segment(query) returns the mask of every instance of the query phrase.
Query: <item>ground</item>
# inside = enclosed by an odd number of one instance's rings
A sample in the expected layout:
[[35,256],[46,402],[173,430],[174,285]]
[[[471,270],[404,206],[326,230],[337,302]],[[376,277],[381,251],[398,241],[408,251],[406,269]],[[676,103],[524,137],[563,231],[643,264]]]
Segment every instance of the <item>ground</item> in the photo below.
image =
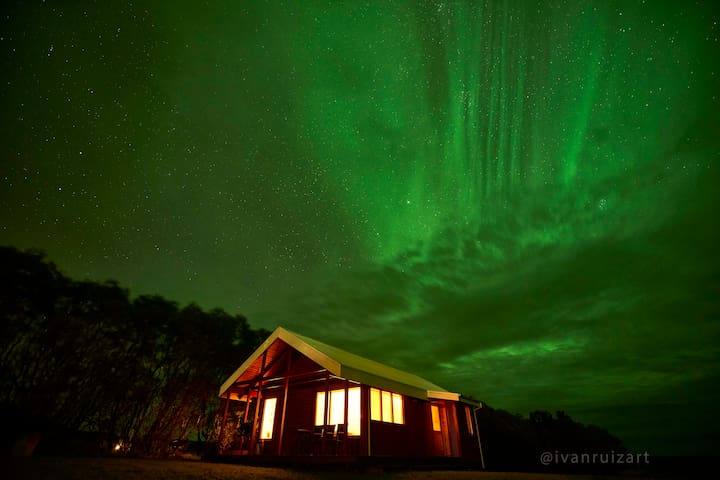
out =
[[[585,480],[618,479],[608,476],[544,474],[458,471],[408,471],[387,473],[382,471],[352,472],[338,470],[325,472],[203,462],[199,461],[134,459],[120,458],[68,458],[52,457],[10,458],[6,457],[3,461],[8,468],[0,468],[1,471],[10,473],[9,479],[70,480],[132,480],[165,479],[198,480],[202,479],[223,480],[241,480],[268,479],[272,480],[341,479],[366,479],[380,477],[390,480],[519,480]],[[631,475],[632,480],[647,479],[651,477]]]

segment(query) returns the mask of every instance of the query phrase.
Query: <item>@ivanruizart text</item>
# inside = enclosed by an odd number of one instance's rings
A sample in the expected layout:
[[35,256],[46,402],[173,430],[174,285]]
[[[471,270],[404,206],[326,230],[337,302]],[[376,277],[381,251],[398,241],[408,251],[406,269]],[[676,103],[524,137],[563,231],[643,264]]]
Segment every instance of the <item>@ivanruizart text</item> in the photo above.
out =
[[589,453],[581,453],[561,452],[557,451],[551,452],[547,451],[540,454],[540,462],[542,465],[583,464],[649,464],[649,456],[648,452],[640,453],[607,452]]

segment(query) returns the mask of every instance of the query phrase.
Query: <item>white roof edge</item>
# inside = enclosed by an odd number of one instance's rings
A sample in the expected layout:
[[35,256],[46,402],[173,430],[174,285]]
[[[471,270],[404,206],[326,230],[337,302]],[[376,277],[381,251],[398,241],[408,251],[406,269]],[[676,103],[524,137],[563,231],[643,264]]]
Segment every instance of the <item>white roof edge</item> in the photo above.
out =
[[466,404],[471,405],[477,408],[483,408],[483,403],[480,401],[462,396],[461,394],[460,397],[459,402]]
[[[438,390],[426,388],[437,386],[421,378],[378,363],[382,367],[401,374],[408,375],[410,380],[416,378],[426,384],[422,386],[404,382],[408,379],[390,378],[378,374],[378,372],[367,371],[361,367],[345,365],[334,359],[311,344],[316,343],[322,346],[327,346],[313,339],[307,338],[308,342],[300,335],[289,331],[282,327],[277,327],[265,341],[245,360],[242,365],[231,374],[219,389],[219,396],[223,396],[227,391],[248,368],[272,345],[275,340],[279,339],[321,366],[326,369],[332,374],[379,388],[391,390],[413,397],[421,399],[431,399],[472,402],[457,393],[445,391],[440,386]],[[328,346],[344,354],[351,355],[365,361],[362,357]]]
[[451,392],[443,391],[433,391],[427,390],[427,399],[434,399],[449,400],[458,401],[460,398],[460,394]]
[[235,371],[231,374],[221,386],[219,392],[219,396],[222,396],[232,385],[235,381],[272,343],[278,336],[278,330],[276,329]]
[[295,349],[328,370],[331,373],[335,375],[340,375],[341,369],[340,363],[330,357],[297,337],[296,335],[281,327],[277,327],[276,331],[280,331],[280,338]]
[[240,367],[233,372],[221,386],[219,390],[219,396],[221,396],[227,391],[252,363],[256,361],[264,351],[268,349],[276,339],[280,339],[305,355],[331,372],[336,375],[340,375],[340,364],[323,353],[299,339],[293,334],[282,327],[277,327],[272,333],[248,358]]

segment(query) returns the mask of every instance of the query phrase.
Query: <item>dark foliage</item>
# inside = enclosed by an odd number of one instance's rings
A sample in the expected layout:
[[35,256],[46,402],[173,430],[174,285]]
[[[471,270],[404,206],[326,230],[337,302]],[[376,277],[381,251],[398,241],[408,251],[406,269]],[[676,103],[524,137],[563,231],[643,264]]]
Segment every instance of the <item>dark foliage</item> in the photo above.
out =
[[[41,434],[38,451],[54,451],[70,437],[79,444],[90,441],[106,453],[114,450],[149,455],[164,455],[170,451],[172,439],[185,438],[206,442],[216,434],[217,388],[227,375],[262,342],[269,332],[250,328],[245,317],[218,310],[205,311],[192,304],[181,308],[175,303],[156,296],[141,296],[131,301],[128,291],[112,281],[102,283],[70,280],[39,252],[0,247],[0,370],[0,416],[7,428],[3,446],[6,451],[25,436]],[[48,439],[54,439],[55,447],[50,446]]]
[[605,430],[593,425],[584,425],[574,421],[564,411],[559,411],[554,415],[546,411],[532,411],[527,418],[498,409],[485,406],[476,413],[487,467],[492,470],[502,471],[513,470],[536,471],[591,471],[601,469],[610,470],[614,465],[591,464],[577,465],[567,462],[565,464],[553,462],[545,466],[541,461],[541,454],[548,452],[556,459],[561,453],[574,454],[605,454],[627,452],[620,440]]

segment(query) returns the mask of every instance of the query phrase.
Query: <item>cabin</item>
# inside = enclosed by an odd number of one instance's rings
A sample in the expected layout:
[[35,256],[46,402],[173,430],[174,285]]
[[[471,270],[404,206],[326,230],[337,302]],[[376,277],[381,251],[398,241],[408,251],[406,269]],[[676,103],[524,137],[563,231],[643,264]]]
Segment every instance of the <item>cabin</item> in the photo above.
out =
[[238,456],[309,458],[328,460],[389,457],[410,459],[435,457],[467,460],[482,466],[483,461],[476,412],[481,405],[475,401],[444,389],[418,376],[370,360],[279,327],[264,342],[221,386],[219,394],[223,400],[219,447],[221,454]]

